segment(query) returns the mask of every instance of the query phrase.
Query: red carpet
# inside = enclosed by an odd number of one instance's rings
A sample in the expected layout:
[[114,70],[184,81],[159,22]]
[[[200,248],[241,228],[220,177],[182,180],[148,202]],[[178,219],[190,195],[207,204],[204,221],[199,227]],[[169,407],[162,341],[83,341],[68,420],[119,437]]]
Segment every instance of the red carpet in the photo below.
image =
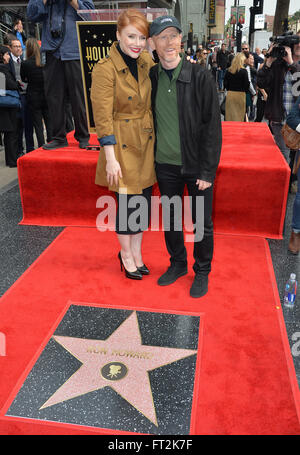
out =
[[[220,165],[218,169],[215,185],[213,218],[216,232],[221,233],[251,235],[272,238],[282,238],[290,171],[288,166],[274,142],[266,123],[251,123],[223,122],[223,145]],[[68,138],[70,147],[55,151],[36,150],[18,160],[18,169],[23,212],[21,224],[63,226],[95,226],[97,216],[101,210],[95,206],[100,195],[109,194],[106,188],[99,188],[94,182],[98,151],[81,151],[71,133]],[[92,142],[96,145],[97,139],[93,135]],[[156,186],[154,194],[159,194]]]
[[114,430],[91,429],[72,425],[4,417],[6,411],[37,357],[51,335],[54,327],[69,301],[89,303],[93,305],[166,312],[203,313],[203,337],[202,348],[198,355],[191,422],[191,433],[208,435],[231,434],[300,435],[299,413],[300,401],[296,378],[287,338],[267,243],[264,239],[244,236],[216,235],[215,251],[208,295],[198,300],[190,298],[188,292],[193,278],[191,244],[187,244],[189,257],[189,274],[170,286],[161,289],[156,283],[157,277],[163,272],[168,263],[162,232],[146,232],[144,239],[144,258],[152,274],[139,282],[128,280],[120,272],[117,260],[117,240],[114,233],[101,233],[91,228],[67,228],[2,298],[0,309],[0,332],[5,333],[7,344],[7,357],[0,357],[0,407],[1,411],[0,434],[75,434],[104,433],[119,434]]

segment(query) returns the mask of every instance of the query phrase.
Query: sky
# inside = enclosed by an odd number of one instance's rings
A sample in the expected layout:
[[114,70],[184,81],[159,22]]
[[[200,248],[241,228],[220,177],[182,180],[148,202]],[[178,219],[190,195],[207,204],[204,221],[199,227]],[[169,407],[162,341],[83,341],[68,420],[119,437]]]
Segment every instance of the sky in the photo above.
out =
[[[263,13],[269,15],[275,15],[276,4],[276,0],[264,0],[264,9]],[[239,0],[239,4],[246,7],[246,15],[244,28],[249,26],[250,14],[249,9],[253,4],[253,0]],[[290,0],[289,14],[293,14],[300,9],[300,4],[299,0]],[[229,19],[231,6],[234,6],[234,0],[225,0],[226,7],[225,14],[225,23]]]

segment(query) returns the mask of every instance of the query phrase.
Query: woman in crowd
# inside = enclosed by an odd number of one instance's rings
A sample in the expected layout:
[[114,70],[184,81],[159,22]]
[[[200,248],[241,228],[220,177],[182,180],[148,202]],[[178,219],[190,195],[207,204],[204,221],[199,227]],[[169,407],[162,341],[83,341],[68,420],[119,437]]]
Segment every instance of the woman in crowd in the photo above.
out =
[[[132,210],[127,206],[134,196],[134,203],[139,199],[141,206],[147,201],[147,213],[143,213],[143,218],[150,216],[152,186],[156,180],[154,168],[154,138],[153,121],[151,109],[151,84],[148,76],[150,68],[154,63],[149,53],[145,50],[149,31],[149,25],[144,15],[133,9],[123,11],[117,20],[117,36],[118,42],[113,43],[110,49],[109,57],[98,62],[95,66],[92,75],[91,98],[96,129],[101,147],[96,172],[96,184],[107,187],[116,193],[117,199],[116,231],[121,248],[118,256],[122,271],[123,267],[127,278],[141,280],[143,274],[149,274],[149,270],[144,264],[141,250],[143,231],[148,228],[148,223],[142,228],[131,226],[129,220]],[[124,214],[124,199],[126,203],[125,210],[127,218]]]
[[249,119],[250,120],[254,120],[254,112],[253,99],[256,94],[257,71],[254,64],[254,57],[250,52],[246,51],[244,51],[245,57],[246,55],[245,67],[247,71],[250,84],[249,85],[249,89],[246,94],[246,112]]
[[21,78],[24,82],[28,83],[26,96],[28,105],[31,113],[33,125],[34,126],[39,148],[45,143],[43,119],[45,124],[47,133],[47,142],[52,141],[51,125],[51,121],[45,96],[44,87],[43,69],[41,63],[40,48],[36,38],[29,38],[26,42],[26,51],[27,59],[21,63],[21,68],[20,72]]
[[[0,107],[0,132],[4,132],[4,140],[5,158],[6,166],[13,167],[17,167],[17,159],[18,143],[17,116],[18,108],[4,107]],[[0,45],[0,82],[1,80],[0,88],[7,90],[18,90],[18,84],[14,76],[9,70],[10,50],[5,46]]]
[[[290,252],[294,254],[298,254],[300,250],[300,148],[295,157],[294,164],[293,173],[297,175],[298,185],[293,207],[292,226],[292,230],[289,242],[288,248]],[[287,117],[286,123],[293,129],[298,132],[300,138],[300,96],[299,96]]]
[[238,53],[234,58],[231,65],[225,73],[224,82],[224,87],[227,91],[225,107],[225,121],[238,121],[242,122],[245,120],[246,108],[246,92],[248,91],[250,83],[247,71],[244,67],[246,58],[244,53]]
[[216,81],[217,73],[217,53],[219,49],[218,47],[215,47],[213,51],[209,56],[209,58],[208,62],[210,66],[214,78]]
[[[257,102],[256,117],[255,122],[260,122],[263,120],[264,114],[265,106],[268,96],[266,91],[257,86]],[[259,64],[259,66],[258,71],[262,68],[265,63],[267,59],[266,60],[266,56],[263,63]]]

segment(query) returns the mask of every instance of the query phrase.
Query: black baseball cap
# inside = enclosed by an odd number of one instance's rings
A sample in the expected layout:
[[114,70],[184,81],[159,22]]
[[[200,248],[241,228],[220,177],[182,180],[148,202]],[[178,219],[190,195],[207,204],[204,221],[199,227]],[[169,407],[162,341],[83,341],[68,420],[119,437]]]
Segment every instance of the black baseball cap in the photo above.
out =
[[150,27],[149,36],[152,37],[153,35],[157,35],[161,33],[164,30],[169,27],[174,27],[178,29],[181,34],[182,30],[181,27],[177,19],[173,16],[159,16],[151,23]]

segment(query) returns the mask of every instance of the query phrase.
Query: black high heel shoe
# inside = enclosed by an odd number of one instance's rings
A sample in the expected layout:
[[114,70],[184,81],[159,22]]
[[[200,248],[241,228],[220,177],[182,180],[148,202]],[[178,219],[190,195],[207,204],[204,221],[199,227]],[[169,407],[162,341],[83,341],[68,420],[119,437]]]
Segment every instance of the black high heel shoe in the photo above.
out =
[[144,264],[143,266],[137,267],[137,270],[143,275],[149,275],[150,273],[150,272],[146,265]]
[[122,260],[121,253],[119,252],[118,256],[120,263],[121,271],[122,271],[124,267],[124,269],[126,277],[131,279],[140,280],[142,279],[142,274],[137,268],[135,271],[131,272],[127,271],[125,267]]

